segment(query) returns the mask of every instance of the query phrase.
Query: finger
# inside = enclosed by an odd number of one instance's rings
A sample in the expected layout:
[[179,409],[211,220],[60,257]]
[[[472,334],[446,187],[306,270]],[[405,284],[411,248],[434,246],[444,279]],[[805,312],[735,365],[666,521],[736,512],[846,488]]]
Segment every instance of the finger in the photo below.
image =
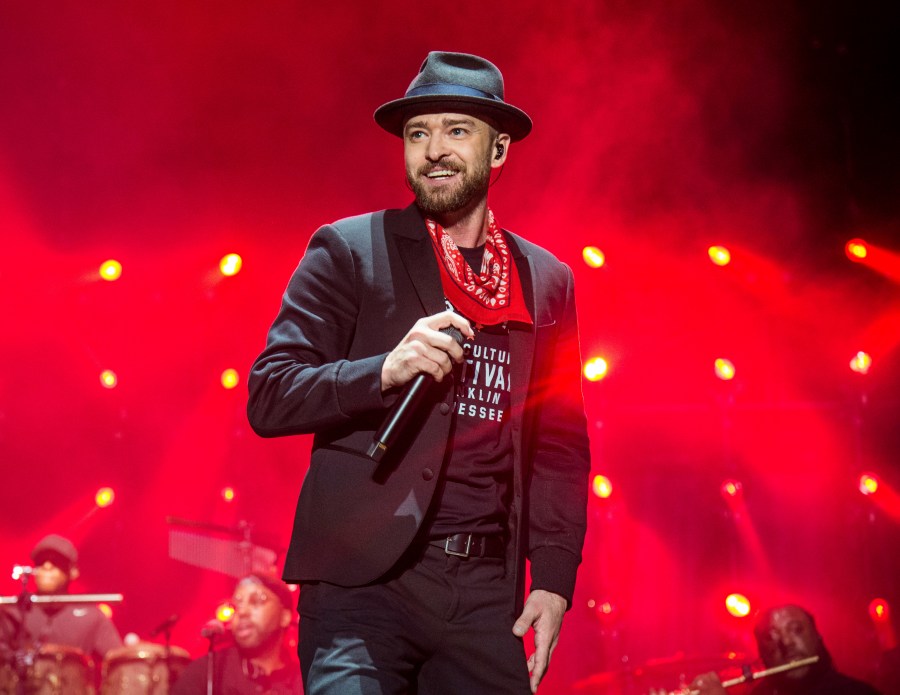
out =
[[513,633],[518,637],[524,637],[524,636],[537,618],[537,614],[535,610],[530,604],[526,603],[521,615],[517,619],[513,627]]
[[448,326],[452,326],[459,330],[465,337],[474,338],[474,333],[469,322],[462,316],[452,311],[448,310],[425,318],[427,325],[434,330],[439,330]]
[[439,350],[449,355],[451,360],[458,363],[464,359],[464,352],[461,344],[452,336],[439,330],[423,324],[415,326],[405,338],[404,342],[411,344],[421,343],[422,345]]
[[547,644],[536,644],[536,649],[533,657],[534,663],[531,669],[531,678],[533,690],[538,686],[546,672],[549,661],[549,649]]

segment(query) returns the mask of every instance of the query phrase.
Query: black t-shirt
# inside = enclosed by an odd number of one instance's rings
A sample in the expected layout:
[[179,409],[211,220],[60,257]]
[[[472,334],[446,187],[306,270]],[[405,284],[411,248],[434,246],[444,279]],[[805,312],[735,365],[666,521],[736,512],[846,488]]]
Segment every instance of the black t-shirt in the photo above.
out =
[[[509,422],[510,396],[510,367],[509,334],[505,325],[475,328],[475,341],[466,341],[467,358],[465,367],[458,376],[453,423],[437,511],[430,532],[430,537],[437,538],[460,532],[472,532],[485,534],[502,533],[506,530],[512,474],[512,444]],[[473,249],[460,248],[461,252],[475,272],[480,272],[483,247]]]
[[[282,669],[269,674],[258,673],[249,661],[242,658],[236,646],[231,646],[215,653],[214,670],[214,692],[221,695],[301,695],[303,691],[299,666],[295,663],[291,662]],[[172,689],[172,695],[204,695],[207,691],[207,683],[208,655],[200,658],[188,665],[181,674]]]

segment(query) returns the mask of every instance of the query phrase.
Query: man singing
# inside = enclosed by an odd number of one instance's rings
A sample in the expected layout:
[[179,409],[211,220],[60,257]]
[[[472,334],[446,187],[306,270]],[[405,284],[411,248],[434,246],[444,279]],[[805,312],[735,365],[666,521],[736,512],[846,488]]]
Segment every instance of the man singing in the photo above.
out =
[[[491,176],[507,162],[511,144],[528,136],[533,123],[523,111],[505,102],[502,75],[491,62],[468,54],[431,52],[404,96],[377,108],[374,119],[383,129],[403,139],[407,179],[416,197],[412,206],[344,219],[318,229],[290,281],[264,350],[251,369],[248,414],[253,429],[263,437],[315,433],[310,467],[301,491],[283,578],[301,584],[299,653],[307,694],[533,693],[544,676],[572,595],[585,532],[589,449],[581,391],[581,374],[572,272],[548,252],[501,227],[486,202]],[[424,384],[425,392],[380,446],[372,442],[393,406]],[[526,659],[522,636],[534,629],[535,652]],[[530,591],[525,602],[525,559],[530,560]]]

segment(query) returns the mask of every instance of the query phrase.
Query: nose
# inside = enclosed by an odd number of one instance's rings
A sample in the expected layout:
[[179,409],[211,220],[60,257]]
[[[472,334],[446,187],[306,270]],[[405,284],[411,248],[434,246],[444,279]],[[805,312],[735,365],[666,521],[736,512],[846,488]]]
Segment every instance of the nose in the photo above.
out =
[[433,136],[429,138],[425,154],[428,161],[436,162],[447,156],[449,152],[442,137],[438,136]]

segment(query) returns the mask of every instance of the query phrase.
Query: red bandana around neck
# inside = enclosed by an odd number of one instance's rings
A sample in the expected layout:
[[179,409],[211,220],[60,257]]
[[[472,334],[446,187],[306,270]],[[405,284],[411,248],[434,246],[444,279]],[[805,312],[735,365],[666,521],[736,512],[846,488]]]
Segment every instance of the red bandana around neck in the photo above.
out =
[[516,264],[512,258],[506,239],[495,221],[492,211],[488,209],[488,229],[480,275],[476,275],[464,258],[453,240],[437,222],[426,217],[425,221],[441,271],[442,286],[447,300],[463,315],[480,325],[498,325],[508,321],[515,321],[531,324],[532,320],[526,307]]

